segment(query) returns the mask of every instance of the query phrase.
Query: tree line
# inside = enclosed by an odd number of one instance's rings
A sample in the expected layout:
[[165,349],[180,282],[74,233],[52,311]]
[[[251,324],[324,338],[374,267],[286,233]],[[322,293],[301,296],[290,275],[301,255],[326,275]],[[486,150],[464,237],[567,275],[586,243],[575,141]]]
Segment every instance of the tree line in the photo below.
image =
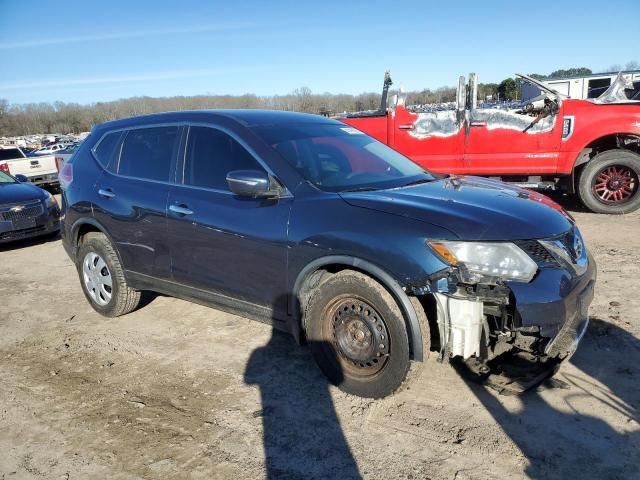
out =
[[[302,87],[286,95],[258,96],[253,94],[237,95],[207,95],[163,97],[135,97],[106,102],[98,102],[86,105],[65,102],[12,104],[0,98],[0,136],[12,136],[47,133],[78,133],[90,130],[94,125],[119,118],[168,111],[196,109],[233,108],[270,109],[315,113],[331,115],[346,112],[374,110],[380,107],[381,94],[372,92],[356,95],[348,94],[314,93],[308,88]],[[499,83],[479,83],[478,94],[480,100],[490,98],[503,100],[519,99],[520,83],[513,78],[508,78]],[[456,98],[456,87],[442,87],[435,89],[405,92],[408,105],[454,102]],[[585,67],[555,70],[548,75],[530,74],[535,78],[541,79],[591,74],[591,70]],[[637,62],[629,62],[624,69],[634,69],[640,66]],[[620,65],[612,65],[609,71],[622,70]],[[398,92],[391,91],[390,96]]]

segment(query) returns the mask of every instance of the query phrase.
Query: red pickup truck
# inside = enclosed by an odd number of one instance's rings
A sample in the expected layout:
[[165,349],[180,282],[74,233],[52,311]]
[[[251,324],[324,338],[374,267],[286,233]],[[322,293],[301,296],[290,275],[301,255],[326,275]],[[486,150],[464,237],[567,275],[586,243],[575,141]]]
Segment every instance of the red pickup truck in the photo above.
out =
[[378,111],[348,114],[341,120],[390,146],[433,172],[494,177],[530,188],[542,190],[560,190],[577,194],[586,207],[595,212],[615,214],[629,213],[640,207],[639,179],[640,175],[640,101],[629,98],[626,88],[634,87],[622,73],[601,96],[592,100],[577,100],[568,98],[536,80],[523,75],[518,76],[537,86],[541,92],[539,96],[521,103],[515,108],[491,108],[477,102],[477,77],[471,73],[468,84],[460,77],[457,100],[448,110],[445,105],[426,111],[424,106],[406,107],[400,94],[387,109],[387,91],[392,80],[386,75],[381,107]]

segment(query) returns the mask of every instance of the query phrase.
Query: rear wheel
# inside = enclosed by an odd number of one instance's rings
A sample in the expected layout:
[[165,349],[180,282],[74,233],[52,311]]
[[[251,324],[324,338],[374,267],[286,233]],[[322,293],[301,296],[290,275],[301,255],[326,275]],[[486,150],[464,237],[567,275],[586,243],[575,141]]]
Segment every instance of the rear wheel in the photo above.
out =
[[393,393],[403,382],[409,369],[410,363],[408,339],[404,319],[398,305],[388,291],[373,279],[359,272],[344,270],[324,280],[310,298],[305,315],[306,332],[312,353],[320,368],[332,383],[337,385],[345,392],[365,397],[379,398]]
[[131,312],[140,304],[141,292],[133,289],[128,286],[124,276],[123,270],[115,250],[105,235],[97,232],[90,232],[82,238],[82,242],[78,251],[77,262],[77,268],[82,288],[86,298],[94,309],[99,313],[108,317],[116,317]]
[[579,196],[584,205],[591,210],[597,213],[620,214],[629,213],[640,208],[640,194],[639,190],[640,168],[640,155],[627,150],[618,149],[603,152],[598,154],[585,166],[580,175],[579,184]]

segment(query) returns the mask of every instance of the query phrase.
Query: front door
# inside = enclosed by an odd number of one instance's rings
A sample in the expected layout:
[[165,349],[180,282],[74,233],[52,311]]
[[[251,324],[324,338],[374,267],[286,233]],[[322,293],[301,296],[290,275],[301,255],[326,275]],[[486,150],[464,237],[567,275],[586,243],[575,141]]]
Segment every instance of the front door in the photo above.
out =
[[287,227],[292,198],[268,199],[257,199],[237,196],[229,190],[226,180],[227,172],[234,170],[264,170],[264,168],[240,142],[222,130],[203,126],[191,126],[188,133],[182,171],[182,183],[171,188],[168,203],[168,226],[170,238],[173,280],[180,284],[216,294],[220,297],[230,297],[277,311],[286,306]]
[[556,171],[559,154],[560,139],[562,127],[561,112],[543,118],[534,124],[535,117],[507,109],[475,108],[469,111],[465,151],[465,172],[477,175],[524,175],[547,174]]

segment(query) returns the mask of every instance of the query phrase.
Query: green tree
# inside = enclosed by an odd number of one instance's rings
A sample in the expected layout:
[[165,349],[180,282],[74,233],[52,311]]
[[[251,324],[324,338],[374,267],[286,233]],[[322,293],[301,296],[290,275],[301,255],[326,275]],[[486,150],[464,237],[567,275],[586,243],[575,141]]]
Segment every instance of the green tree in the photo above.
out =
[[499,96],[501,100],[514,100],[518,98],[519,88],[519,84],[512,78],[507,78],[499,84],[497,89]]
[[566,69],[562,69],[551,72],[548,78],[563,78],[576,76],[589,75],[593,73],[591,69],[584,67],[574,67]]

